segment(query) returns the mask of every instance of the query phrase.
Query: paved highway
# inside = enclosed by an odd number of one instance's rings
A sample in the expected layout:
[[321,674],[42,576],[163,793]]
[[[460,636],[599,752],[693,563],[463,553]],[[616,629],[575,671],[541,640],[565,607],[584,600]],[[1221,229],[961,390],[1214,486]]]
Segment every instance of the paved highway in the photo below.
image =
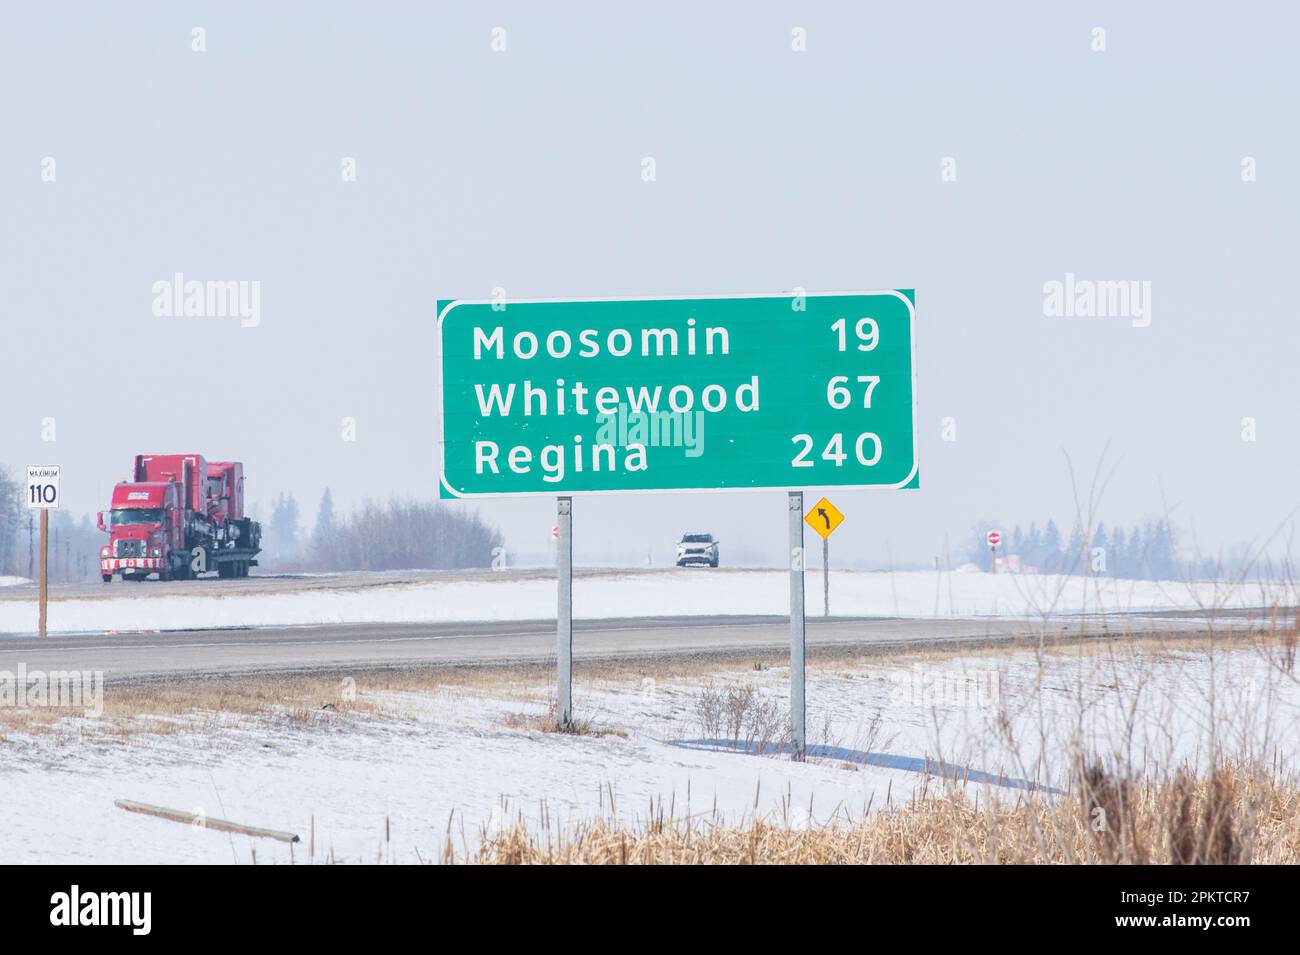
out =
[[[0,670],[15,672],[21,662],[29,670],[101,670],[109,682],[226,674],[315,672],[545,662],[554,656],[555,625],[553,620],[502,623],[364,624],[192,631],[62,635],[0,638]],[[1200,628],[1192,617],[1133,615],[1122,617],[1063,618],[1048,623],[997,619],[956,620],[809,618],[806,638],[811,649],[880,650],[906,645],[993,644],[1036,639],[1044,633],[1053,638],[1149,632],[1194,632]],[[714,616],[641,618],[575,622],[574,658],[588,661],[666,657],[736,657],[788,647],[788,619],[781,617]]]

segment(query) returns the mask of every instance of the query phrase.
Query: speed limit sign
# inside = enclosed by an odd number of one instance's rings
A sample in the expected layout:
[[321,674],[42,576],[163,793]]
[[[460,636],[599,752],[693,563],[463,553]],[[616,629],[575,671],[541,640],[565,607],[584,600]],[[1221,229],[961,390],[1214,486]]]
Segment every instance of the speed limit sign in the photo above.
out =
[[27,466],[27,500],[29,508],[38,509],[57,509],[59,505],[60,467],[56,466]]

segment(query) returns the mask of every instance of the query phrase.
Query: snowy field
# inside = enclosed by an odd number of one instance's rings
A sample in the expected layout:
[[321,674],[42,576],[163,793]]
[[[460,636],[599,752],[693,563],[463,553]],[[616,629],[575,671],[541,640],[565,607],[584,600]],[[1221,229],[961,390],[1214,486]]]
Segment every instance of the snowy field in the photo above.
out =
[[[52,632],[176,629],[319,624],[530,620],[555,616],[555,584],[552,579],[504,575],[384,586],[382,592],[360,585],[296,592],[204,592],[204,581],[194,582],[186,594],[151,591],[151,582],[106,588],[102,597],[51,600],[48,625]],[[832,609],[836,615],[900,617],[1037,617],[1048,614],[1241,608],[1295,604],[1293,587],[1123,580],[1101,578],[978,573],[841,571],[831,573]],[[656,615],[779,614],[788,613],[788,574],[777,570],[679,571],[578,574],[574,584],[574,615],[586,619]],[[35,633],[36,615],[28,600],[0,600],[0,633]],[[811,607],[819,604],[822,574],[809,570],[805,581]]]
[[[1213,748],[1288,770],[1300,735],[1300,685],[1280,650],[1134,650],[1111,644],[1040,657],[1029,652],[911,656],[810,667],[808,741],[822,755],[801,765],[781,756],[727,751],[728,732],[711,723],[703,687],[712,686],[715,700],[750,686],[757,723],[784,718],[788,672],[782,669],[580,679],[575,696],[575,714],[616,732],[601,736],[566,736],[520,728],[521,716],[541,717],[548,710],[545,680],[503,676],[422,691],[367,688],[362,676],[354,688],[368,709],[319,710],[307,716],[200,714],[162,722],[166,732],[117,732],[108,718],[71,717],[44,729],[12,728],[0,738],[0,862],[306,862],[314,822],[315,861],[406,862],[436,860],[445,840],[473,847],[480,833],[521,816],[530,826],[557,825],[611,811],[633,824],[660,799],[678,816],[696,813],[731,822],[762,813],[797,824],[872,811],[907,799],[943,766],[961,771],[971,796],[1015,798],[1027,784],[1064,786],[1073,747],[1124,758],[1157,776],[1184,762],[1204,763]],[[120,811],[115,799],[131,799],[301,834],[299,846],[205,830]]]

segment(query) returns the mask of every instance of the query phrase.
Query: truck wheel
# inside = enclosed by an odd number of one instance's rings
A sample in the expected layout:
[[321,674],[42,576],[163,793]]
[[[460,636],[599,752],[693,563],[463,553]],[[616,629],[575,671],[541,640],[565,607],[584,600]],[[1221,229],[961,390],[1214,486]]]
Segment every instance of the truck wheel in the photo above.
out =
[[710,568],[717,568],[719,565],[718,560],[719,559],[715,558],[710,561]]
[[113,578],[113,574],[101,574],[102,581],[106,584],[111,583]]

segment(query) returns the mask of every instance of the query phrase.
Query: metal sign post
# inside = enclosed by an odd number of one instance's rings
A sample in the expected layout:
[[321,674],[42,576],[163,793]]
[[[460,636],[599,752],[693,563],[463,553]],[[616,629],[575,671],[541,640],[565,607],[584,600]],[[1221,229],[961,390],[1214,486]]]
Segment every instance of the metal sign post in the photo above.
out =
[[990,530],[985,537],[991,553],[991,572],[996,575],[997,569],[997,548],[1001,541],[1002,534],[998,530]]
[[47,634],[48,569],[48,509],[41,509],[39,524],[39,596],[38,627],[39,637],[44,638]]
[[559,727],[564,730],[572,728],[572,699],[571,695],[572,671],[572,497],[560,496],[557,500],[557,575],[558,583],[557,616],[557,683],[556,720]]
[[27,466],[28,507],[32,509],[40,509],[40,517],[38,613],[38,631],[41,638],[47,635],[48,576],[48,511],[60,507],[60,466],[49,466]]
[[829,566],[828,559],[829,537],[823,538],[823,572],[824,594],[824,617],[829,617]]
[[804,521],[816,531],[823,539],[823,578],[824,600],[824,616],[829,617],[829,537],[845,519],[844,514],[826,498],[822,497],[804,517]]
[[788,512],[790,560],[790,631],[791,641],[790,712],[792,736],[792,758],[797,761],[803,761],[806,753],[805,706],[805,613],[803,527],[803,495],[801,491],[790,491],[788,497]]
[[[557,722],[571,727],[572,607],[571,501],[578,494],[781,490],[790,494],[792,715],[796,759],[805,754],[803,495],[794,487],[919,488],[915,303],[912,289],[832,293],[796,292],[668,297],[439,300],[435,334],[441,371],[438,428],[440,499],[533,496],[557,498]],[[833,531],[837,513],[825,502],[818,533]]]

